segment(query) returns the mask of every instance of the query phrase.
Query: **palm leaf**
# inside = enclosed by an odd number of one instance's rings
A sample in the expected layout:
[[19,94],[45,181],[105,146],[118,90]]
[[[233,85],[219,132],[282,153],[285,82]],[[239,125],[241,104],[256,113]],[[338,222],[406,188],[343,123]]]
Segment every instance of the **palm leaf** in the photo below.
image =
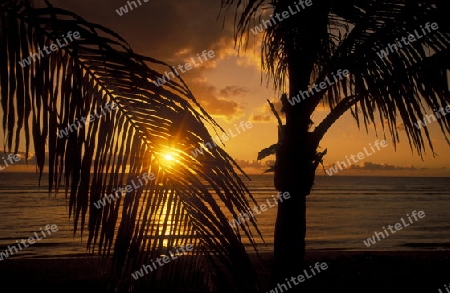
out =
[[[255,249],[254,232],[260,233],[255,221],[241,225],[240,229],[232,229],[228,222],[230,217],[238,217],[239,211],[249,210],[249,201],[255,201],[235,170],[238,166],[228,154],[219,147],[208,150],[203,156],[193,157],[189,153],[202,142],[212,140],[204,123],[220,128],[196,101],[189,89],[181,79],[171,80],[159,88],[153,82],[162,75],[154,67],[170,69],[169,64],[134,53],[124,39],[109,29],[86,21],[72,12],[46,5],[40,8],[33,7],[28,0],[18,1],[0,1],[0,47],[4,53],[0,54],[0,82],[2,110],[4,114],[2,124],[6,140],[5,149],[17,152],[21,136],[24,135],[27,155],[32,141],[41,175],[47,160],[49,171],[49,192],[63,188],[69,201],[69,216],[73,217],[74,233],[88,229],[87,247],[91,253],[104,256],[105,266],[112,265],[109,276],[113,280],[112,287],[120,291],[137,290],[145,285],[163,291],[173,290],[183,292],[215,291],[256,292],[257,286],[256,277],[241,238],[241,232]],[[139,280],[133,281],[130,274],[159,256],[165,255],[176,246],[192,244],[195,249]],[[69,32],[79,32],[80,38],[24,67],[18,62],[62,39]],[[126,185],[133,186],[132,190],[98,209],[93,204]],[[59,137],[60,130],[96,112],[102,113],[88,123],[78,123],[77,129]],[[101,111],[107,103],[117,103],[117,110]],[[142,180],[143,173],[156,175],[154,180]],[[164,159],[168,153],[174,158],[171,162]],[[172,282],[175,275],[179,282]]]
[[[394,148],[399,141],[398,123],[403,123],[410,147],[422,157],[427,146],[434,152],[428,128],[418,128],[413,125],[433,112],[450,104],[448,81],[450,38],[450,25],[443,1],[366,0],[362,1],[346,0],[321,3],[323,9],[328,9],[328,30],[321,35],[310,37],[320,39],[322,45],[317,48],[316,56],[310,58],[314,63],[314,69],[311,73],[311,84],[317,84],[340,69],[349,69],[351,76],[304,101],[296,107],[304,107],[306,115],[311,115],[320,102],[329,106],[331,113],[313,129],[314,144],[318,145],[320,141],[333,124],[348,110],[359,105],[361,112],[352,113],[359,128],[363,123],[367,132],[369,124],[380,124],[385,134],[385,120]],[[275,88],[284,88],[288,67],[288,56],[297,54],[303,43],[308,41],[307,25],[302,22],[302,14],[299,13],[267,29],[264,34],[262,49],[262,64],[269,77],[273,79]],[[244,1],[222,0],[223,7],[235,6],[236,40],[240,46],[248,44],[249,27],[260,23],[262,12],[268,8],[276,12],[287,11],[290,1],[274,1],[254,0]],[[437,22],[440,28],[384,58],[380,58],[376,53],[413,32],[427,22]],[[445,139],[449,142],[450,120],[446,117],[436,120]],[[289,79],[290,84],[297,81]]]
[[[395,147],[399,139],[397,124],[402,122],[411,148],[416,150],[419,155],[423,155],[427,142],[434,155],[432,142],[427,127],[420,129],[413,124],[424,119],[425,115],[449,104],[450,96],[448,88],[447,71],[450,67],[449,59],[450,47],[450,26],[446,16],[441,11],[440,1],[366,1],[354,5],[350,19],[342,19],[337,15],[333,19],[349,29],[344,33],[347,37],[341,40],[327,60],[319,60],[322,65],[316,82],[337,69],[345,68],[351,71],[351,78],[329,89],[326,94],[318,95],[310,101],[311,107],[325,100],[331,109],[331,113],[315,130],[319,140],[334,122],[353,105],[359,103],[366,131],[370,122],[376,127],[376,122],[379,121],[384,131],[386,120],[388,130]],[[384,58],[380,58],[377,53],[402,38],[421,28],[426,22],[437,22],[440,30],[434,31],[390,54]],[[437,121],[445,138],[449,143],[450,121],[444,118]],[[360,126],[359,114],[357,111],[354,115],[358,126]],[[336,7],[336,13],[341,14],[341,9]]]

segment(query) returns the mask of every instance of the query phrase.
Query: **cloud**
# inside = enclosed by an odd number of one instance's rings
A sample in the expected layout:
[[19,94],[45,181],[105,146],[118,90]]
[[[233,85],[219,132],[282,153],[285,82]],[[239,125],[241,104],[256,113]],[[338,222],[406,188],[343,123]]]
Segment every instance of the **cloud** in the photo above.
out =
[[249,91],[247,88],[238,86],[226,86],[226,87],[220,90],[220,96],[223,97],[227,98],[228,97],[234,97],[242,95],[248,93]]
[[[244,116],[244,107],[241,101],[230,101],[228,98],[245,94],[251,90],[241,86],[231,85],[216,89],[206,77],[210,70],[217,67],[220,62],[231,62],[239,66],[240,62],[259,65],[259,49],[253,54],[247,53],[242,56],[239,55],[235,47],[234,30],[234,12],[222,10],[220,1],[197,0],[186,1],[172,0],[154,0],[147,2],[140,0],[142,4],[120,17],[115,10],[127,5],[127,0],[98,1],[82,0],[71,2],[60,0],[53,0],[52,3],[57,7],[61,7],[73,11],[89,21],[93,21],[111,29],[125,38],[135,52],[160,60],[172,66],[184,65],[193,58],[198,63],[197,53],[201,56],[203,51],[214,51],[215,57],[209,59],[188,71],[180,74],[202,106],[215,118],[222,117],[230,122]],[[169,69],[160,65],[148,64],[154,69],[162,73]],[[97,11],[102,11],[101,15]]]
[[351,164],[350,169],[367,170],[415,170],[417,169],[413,166],[398,166],[386,164],[378,164],[370,162],[364,162],[362,166],[360,165],[352,165]]
[[235,160],[241,168],[242,167],[249,167],[260,168],[264,168],[268,167],[266,163],[262,163],[261,161],[253,160],[245,160],[235,159]]
[[251,122],[271,122],[273,118],[274,117],[268,116],[270,115],[257,114],[253,114],[250,119]]
[[228,121],[232,121],[238,119],[244,115],[244,106],[241,105],[234,101],[233,101],[219,97],[219,92],[216,87],[212,85],[206,81],[199,81],[190,83],[190,87],[198,101],[205,109],[210,115],[215,116],[219,116]]
[[[250,117],[250,121],[252,122],[259,123],[277,123],[277,120],[270,107],[268,103],[266,102],[259,107],[254,110]],[[282,120],[283,114],[281,111],[282,106],[281,102],[278,98],[275,102],[272,101],[276,110],[280,116]]]
[[[166,61],[176,61],[188,57],[193,57],[205,50],[219,51],[226,44],[227,49],[233,41],[233,21],[231,13],[227,15],[227,20],[222,28],[222,19],[217,17],[221,10],[221,1],[195,0],[186,1],[172,0],[154,0],[147,2],[140,0],[142,4],[122,16],[117,15],[116,9],[128,5],[126,0],[93,1],[87,0],[80,0],[73,3],[63,0],[52,0],[53,5],[73,10],[89,21],[97,22],[124,36],[131,45],[137,52]],[[97,11],[102,11],[101,15]],[[225,38],[225,43],[221,40]]]
[[271,165],[274,165],[275,161],[273,160],[258,161],[256,160],[245,160],[235,159],[235,160],[240,167],[247,173],[252,174],[261,174],[265,171],[270,168]]

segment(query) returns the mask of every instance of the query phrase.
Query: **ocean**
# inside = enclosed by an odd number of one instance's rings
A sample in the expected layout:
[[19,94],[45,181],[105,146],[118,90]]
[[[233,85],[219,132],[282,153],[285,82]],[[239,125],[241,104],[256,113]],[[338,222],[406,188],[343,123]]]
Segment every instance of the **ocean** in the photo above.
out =
[[[318,176],[311,194],[307,198],[307,225],[306,250],[389,251],[426,250],[450,250],[450,220],[448,212],[450,208],[450,178],[408,177]],[[40,233],[40,228],[44,229],[47,224],[56,224],[59,230],[10,257],[19,258],[64,257],[86,254],[86,246],[87,232],[81,239],[80,232],[73,234],[73,218],[69,219],[66,199],[63,194],[48,194],[46,177],[38,188],[38,175],[33,173],[6,173],[0,172],[0,193],[2,197],[0,204],[0,252],[9,246],[16,245],[16,240],[26,239],[34,236],[34,232]],[[273,175],[250,175],[253,181],[244,181],[260,205],[266,203],[266,199],[271,200],[277,192],[273,187]],[[257,245],[260,251],[271,251],[273,247],[273,236],[276,213],[276,206],[255,216],[266,244]],[[363,241],[391,225],[401,222],[402,217],[408,224],[408,216],[414,211],[423,211],[425,216],[393,234],[389,231],[389,236],[367,247]]]

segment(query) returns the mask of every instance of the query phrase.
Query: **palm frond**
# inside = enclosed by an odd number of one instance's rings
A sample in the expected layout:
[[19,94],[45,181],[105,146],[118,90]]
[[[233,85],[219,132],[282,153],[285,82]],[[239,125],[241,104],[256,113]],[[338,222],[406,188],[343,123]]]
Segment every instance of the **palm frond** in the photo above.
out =
[[[428,145],[434,155],[433,146],[427,126],[419,129],[414,124],[421,120],[426,119],[426,115],[450,105],[450,95],[448,85],[448,78],[450,46],[450,23],[445,12],[446,3],[441,0],[428,1],[418,0],[411,1],[399,0],[367,0],[361,1],[343,0],[325,3],[315,2],[311,9],[323,4],[322,9],[329,9],[328,20],[328,32],[319,31],[320,35],[308,36],[308,25],[300,13],[265,29],[262,47],[262,64],[275,88],[280,89],[284,88],[290,62],[287,57],[300,53],[302,46],[312,39],[319,39],[321,45],[313,50],[315,55],[309,58],[314,64],[311,74],[311,84],[322,82],[338,70],[348,69],[351,74],[350,78],[344,79],[297,106],[306,109],[305,114],[312,114],[319,103],[327,104],[332,112],[313,130],[316,146],[334,122],[353,106],[358,106],[362,111],[353,114],[358,127],[364,126],[367,132],[370,124],[381,125],[383,133],[388,132],[395,148],[399,140],[398,124],[403,123],[410,147],[422,157]],[[261,17],[261,11],[269,5],[273,12],[286,11],[290,1],[244,1],[222,0],[224,7],[236,6],[236,35],[238,41],[246,38],[252,21]],[[389,45],[421,28],[427,22],[437,22],[440,28],[428,34],[381,59],[377,53]],[[450,120],[446,116],[436,120],[445,138],[449,143]],[[290,77],[289,83],[299,82]]]
[[[112,263],[111,276],[115,287],[121,291],[136,290],[143,285],[151,285],[153,289],[184,292],[216,291],[253,292],[257,291],[257,281],[249,257],[241,240],[240,229],[254,249],[253,233],[260,233],[254,220],[233,230],[227,221],[231,217],[238,217],[240,211],[249,210],[249,201],[255,201],[235,170],[236,162],[220,147],[212,148],[196,158],[189,153],[202,142],[212,140],[204,122],[220,129],[216,122],[200,107],[189,89],[181,79],[170,80],[161,87],[152,82],[163,76],[153,66],[170,66],[158,60],[136,54],[121,36],[102,26],[88,22],[72,12],[53,7],[49,3],[41,8],[34,8],[28,0],[18,1],[0,1],[0,47],[4,53],[0,54],[0,88],[2,109],[4,114],[2,124],[6,139],[5,149],[17,151],[22,134],[25,138],[27,158],[32,141],[41,175],[47,160],[49,171],[49,192],[64,187],[74,225],[74,233],[88,229],[87,247],[92,254],[97,253]],[[193,251],[135,282],[131,277],[132,273],[159,256],[165,255],[176,246],[193,244]],[[81,37],[23,67],[18,62],[55,44],[69,32],[78,32]],[[127,185],[126,194],[97,209],[94,204]],[[103,112],[105,104],[117,103],[117,109]],[[76,126],[67,131],[67,135],[57,135],[68,126]],[[155,175],[153,180],[142,178],[145,173]],[[83,119],[98,112],[87,124]],[[180,282],[173,282],[170,278],[176,275]]]
[[[330,106],[331,112],[324,122],[316,128],[316,133],[320,139],[329,127],[333,123],[347,110],[357,103],[362,111],[353,114],[359,127],[361,114],[366,131],[370,122],[376,127],[377,120],[385,132],[385,121],[387,121],[387,128],[395,147],[399,139],[397,124],[403,122],[410,147],[422,157],[427,144],[434,153],[428,129],[425,127],[420,129],[414,125],[419,120],[423,120],[430,110],[435,111],[450,104],[450,93],[448,89],[448,78],[450,43],[450,26],[446,16],[440,10],[439,1],[364,1],[365,7],[355,5],[353,11],[360,12],[352,14],[351,20],[342,19],[350,29],[327,60],[320,60],[321,65],[316,82],[322,81],[324,77],[339,69],[348,69],[351,73],[351,79],[343,79],[340,83],[308,101],[311,110],[319,103],[324,101]],[[432,32],[380,59],[379,52],[403,37],[408,36],[427,22],[439,24],[439,30]],[[449,143],[450,121],[444,117],[437,121],[445,138]],[[352,97],[352,102],[343,107],[339,104],[346,101],[345,96]],[[338,7],[338,14],[342,10]]]

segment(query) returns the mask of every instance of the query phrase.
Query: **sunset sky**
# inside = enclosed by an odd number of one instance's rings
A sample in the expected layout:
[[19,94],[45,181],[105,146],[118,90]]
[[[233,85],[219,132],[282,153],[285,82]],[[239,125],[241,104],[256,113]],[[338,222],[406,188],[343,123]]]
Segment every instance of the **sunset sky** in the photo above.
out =
[[[142,5],[120,16],[116,11],[127,2],[123,0],[82,0],[74,1],[52,0],[53,5],[74,11],[87,20],[101,24],[122,35],[136,52],[164,61],[174,66],[184,64],[204,51],[214,50],[215,56],[181,75],[193,92],[200,103],[218,122],[225,130],[232,129],[242,121],[251,121],[253,127],[226,142],[226,149],[248,173],[262,173],[266,162],[256,162],[257,152],[277,141],[277,121],[266,103],[267,98],[277,105],[280,94],[274,91],[261,72],[259,48],[261,34],[254,37],[252,33],[247,51],[238,52],[235,48],[233,34],[233,11],[227,12],[224,24],[224,13],[220,11],[220,0],[194,0],[190,1],[168,0],[152,0],[148,2],[141,1]],[[339,175],[438,176],[450,176],[450,164],[449,147],[435,121],[429,127],[435,148],[436,158],[428,148],[423,160],[411,149],[401,124],[397,125],[400,130],[400,142],[395,149],[387,133],[386,138],[388,146],[357,163],[360,166],[344,171],[339,171]],[[329,150],[325,160],[325,168],[335,164],[337,160],[345,162],[345,156],[355,155],[376,141],[384,139],[381,124],[377,125],[378,138],[372,124],[368,133],[363,129],[358,128],[348,112],[331,128],[320,145]],[[313,115],[313,120],[317,123],[327,114],[327,108],[323,106]],[[325,175],[323,168],[319,166],[317,174]],[[34,167],[30,166],[28,170],[34,171]]]

